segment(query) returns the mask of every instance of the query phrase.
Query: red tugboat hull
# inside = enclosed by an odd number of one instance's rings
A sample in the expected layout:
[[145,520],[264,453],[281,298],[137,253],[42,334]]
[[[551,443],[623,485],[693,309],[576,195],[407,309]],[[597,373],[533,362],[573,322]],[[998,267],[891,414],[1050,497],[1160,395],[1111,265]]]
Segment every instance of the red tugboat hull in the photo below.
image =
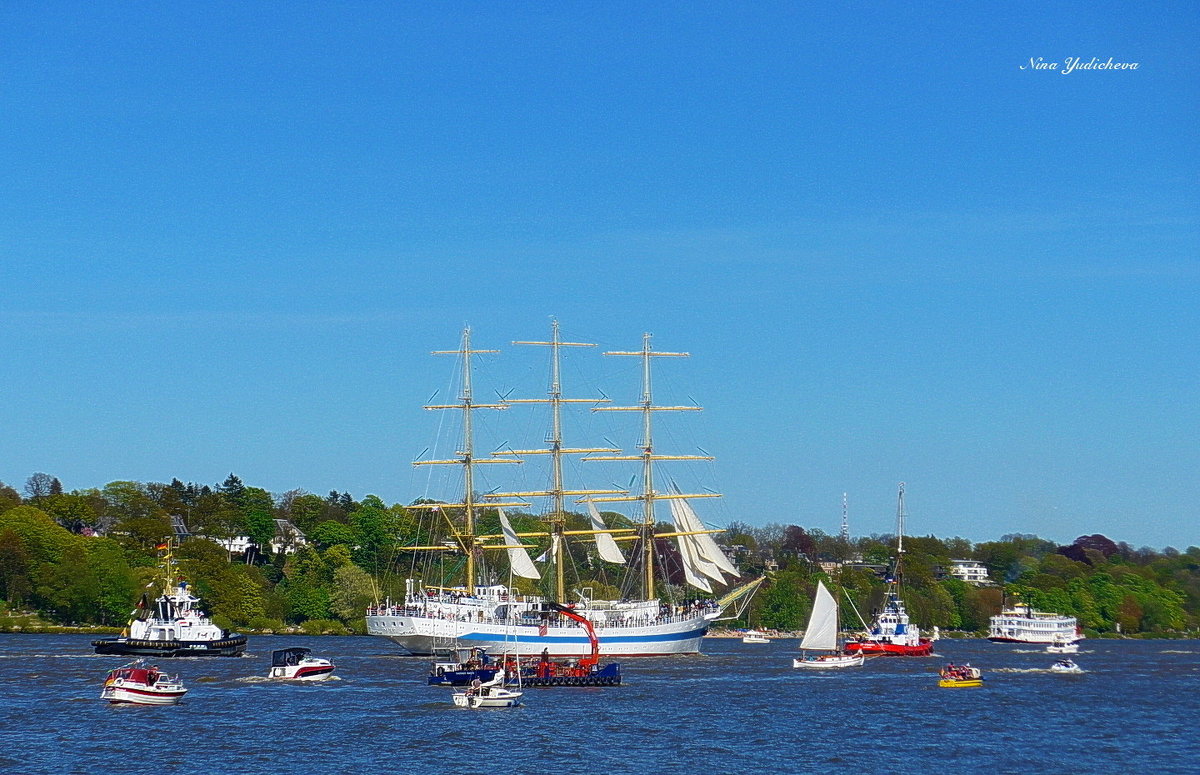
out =
[[850,641],[845,644],[845,652],[852,654],[860,654],[871,656],[889,655],[894,656],[913,656],[917,657],[933,655],[933,642],[926,639],[920,639],[916,645],[907,645],[876,642],[860,642]]

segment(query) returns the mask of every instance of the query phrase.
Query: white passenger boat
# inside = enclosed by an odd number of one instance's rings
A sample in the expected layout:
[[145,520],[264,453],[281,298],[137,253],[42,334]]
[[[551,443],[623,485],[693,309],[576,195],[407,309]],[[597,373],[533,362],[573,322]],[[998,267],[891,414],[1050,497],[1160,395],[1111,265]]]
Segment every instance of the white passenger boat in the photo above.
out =
[[160,672],[157,666],[148,664],[142,660],[136,660],[109,672],[104,681],[101,698],[115,704],[170,705],[178,703],[187,691],[177,675],[171,676]]
[[994,642],[1003,642],[1041,644],[1053,644],[1058,643],[1073,644],[1082,639],[1075,617],[1045,612],[1036,611],[1028,604],[1019,603],[1010,608],[1003,609],[999,615],[991,617],[988,639]]

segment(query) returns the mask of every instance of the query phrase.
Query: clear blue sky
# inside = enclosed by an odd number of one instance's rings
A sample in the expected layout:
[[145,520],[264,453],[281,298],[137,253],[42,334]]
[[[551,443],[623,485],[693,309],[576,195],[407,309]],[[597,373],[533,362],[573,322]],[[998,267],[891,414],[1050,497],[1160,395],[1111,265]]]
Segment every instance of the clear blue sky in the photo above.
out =
[[[691,351],[691,360],[662,364],[664,400],[697,400],[706,414],[672,420],[719,460],[707,475],[727,495],[708,519],[789,522],[836,532],[845,490],[854,534],[891,530],[897,481],[907,481],[911,532],[984,540],[1019,531],[1063,541],[1094,531],[1138,545],[1197,545],[1200,502],[1200,174],[1198,133],[1200,12],[1190,3],[1012,3],[983,14],[969,3],[857,4],[817,9],[794,3],[510,3],[192,4],[10,2],[0,9],[0,479],[19,488],[35,470],[57,475],[69,490],[118,480],[219,482],[230,472],[271,491],[341,489],[406,502],[425,493],[408,462],[432,443],[439,419],[418,407],[449,379],[452,363],[427,352],[452,347],[468,322],[479,345],[506,349],[483,370],[504,389],[545,373],[541,352],[506,346],[513,339],[545,338],[552,315],[572,338],[630,350],[650,330],[659,349]],[[1076,57],[1139,63],[1138,70],[1034,71],[1020,65]],[[624,363],[604,390],[624,402],[637,399]]]

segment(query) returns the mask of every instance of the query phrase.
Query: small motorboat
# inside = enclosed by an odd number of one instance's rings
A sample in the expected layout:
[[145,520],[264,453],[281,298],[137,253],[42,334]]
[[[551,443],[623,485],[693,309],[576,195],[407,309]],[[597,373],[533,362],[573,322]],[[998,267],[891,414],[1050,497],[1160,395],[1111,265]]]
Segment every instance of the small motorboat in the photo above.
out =
[[742,643],[753,644],[762,644],[769,643],[770,641],[763,632],[755,630],[747,630],[742,639]]
[[1058,661],[1050,667],[1051,671],[1056,673],[1073,674],[1078,674],[1083,672],[1082,668],[1071,659],[1067,658]]
[[1065,654],[1070,654],[1077,653],[1079,649],[1078,643],[1064,638],[1060,635],[1056,635],[1052,643],[1047,646],[1046,650],[1048,653]]
[[186,691],[177,675],[173,676],[161,673],[156,665],[149,665],[143,660],[136,660],[109,672],[104,681],[101,698],[115,704],[119,703],[149,705],[169,705],[178,703]]
[[273,679],[311,681],[325,680],[330,677],[335,668],[334,664],[327,659],[311,656],[311,649],[299,647],[272,650],[272,662],[268,677]]
[[456,649],[449,659],[436,660],[427,679],[428,685],[456,686],[468,686],[477,679],[481,682],[490,682],[501,669],[501,665],[481,648]]
[[523,692],[509,690],[503,685],[506,672],[502,670],[490,681],[484,683],[478,679],[474,679],[466,690],[453,693],[452,697],[454,706],[472,708],[490,708],[511,707],[519,705]]
[[967,664],[957,665],[952,663],[941,669],[938,686],[942,688],[968,688],[981,687],[983,683],[981,671]]

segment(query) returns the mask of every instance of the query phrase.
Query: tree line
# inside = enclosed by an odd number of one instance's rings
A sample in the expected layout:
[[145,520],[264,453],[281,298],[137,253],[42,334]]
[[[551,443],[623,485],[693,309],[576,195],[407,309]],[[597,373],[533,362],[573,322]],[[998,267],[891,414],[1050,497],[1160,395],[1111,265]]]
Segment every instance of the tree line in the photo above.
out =
[[[39,472],[28,479],[22,492],[0,482],[0,613],[29,610],[52,622],[122,626],[142,592],[159,577],[157,546],[175,533],[174,516],[194,535],[176,550],[179,568],[221,626],[277,630],[296,625],[311,631],[363,632],[365,607],[383,597],[401,598],[414,553],[405,549],[440,541],[437,520],[451,518],[366,496],[360,500],[337,490],[323,496],[296,489],[278,495],[246,484],[233,473],[220,484],[112,482],[103,487],[65,492],[57,478]],[[1073,615],[1092,633],[1175,633],[1200,629],[1200,548],[1136,549],[1100,535],[1085,535],[1065,546],[1030,535],[1016,534],[977,544],[960,538],[906,536],[903,571],[904,596],[914,624],[974,632],[983,631],[1004,600],[1020,599],[1039,609]],[[842,589],[853,604],[841,607],[845,629],[859,629],[855,609],[865,618],[882,603],[885,587],[882,570],[893,559],[894,535],[875,535],[847,540],[795,525],[734,522],[722,538],[745,577],[767,574],[769,581],[751,603],[740,624],[782,630],[803,628],[818,579]],[[579,587],[590,587],[595,597],[621,596],[638,569],[601,562],[585,544],[573,544],[567,557]],[[976,586],[945,574],[953,559],[973,559],[985,565],[994,585]],[[661,538],[655,548],[678,596],[685,595],[677,554],[669,541]],[[277,535],[277,520],[285,520],[303,532],[308,542],[273,554],[270,547]],[[450,582],[461,566],[461,555],[443,551],[438,572]],[[535,532],[541,524],[533,514],[509,514],[518,532]],[[246,535],[255,549],[237,557],[219,542]],[[493,577],[508,582],[504,552],[489,559]],[[484,512],[479,530],[499,533],[498,516]],[[572,513],[567,528],[587,530],[588,517]],[[629,527],[626,517],[607,512],[610,528]],[[537,582],[520,580],[521,591],[539,592]]]

